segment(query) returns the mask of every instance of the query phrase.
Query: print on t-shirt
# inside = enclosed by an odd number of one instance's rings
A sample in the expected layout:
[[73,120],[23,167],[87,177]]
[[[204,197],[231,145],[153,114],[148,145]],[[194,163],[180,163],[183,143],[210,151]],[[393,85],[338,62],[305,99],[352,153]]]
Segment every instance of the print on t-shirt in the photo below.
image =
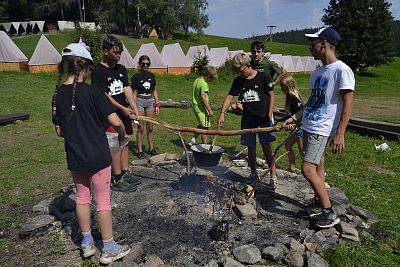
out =
[[[124,92],[123,87],[124,87],[122,81],[119,79],[114,79],[110,85],[108,86],[109,90],[109,95],[111,96],[118,95]],[[119,74],[120,78],[123,77],[123,74]],[[109,82],[111,79],[111,77],[109,77],[108,80]]]
[[[247,91],[243,94],[243,98],[242,101],[245,102],[259,102],[260,100],[259,93],[258,95],[257,91],[256,91],[251,89]],[[257,90],[258,86],[256,85],[253,87]],[[242,91],[245,91],[246,89],[247,88],[242,88]]]
[[326,93],[328,82],[326,78],[322,76],[316,80],[315,84],[313,89],[309,100],[304,111],[304,117],[309,120],[314,121],[318,121],[323,117],[323,113],[326,113],[327,105]]
[[148,81],[145,81],[141,80],[141,83],[142,85],[147,91],[150,90],[151,86],[151,82],[150,84],[151,79],[148,79]]

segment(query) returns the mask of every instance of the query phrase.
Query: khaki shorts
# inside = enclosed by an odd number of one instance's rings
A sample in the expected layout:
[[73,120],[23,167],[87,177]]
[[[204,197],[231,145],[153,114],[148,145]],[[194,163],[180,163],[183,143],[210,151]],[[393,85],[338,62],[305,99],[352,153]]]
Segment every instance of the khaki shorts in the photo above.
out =
[[208,128],[210,127],[210,119],[208,113],[199,112],[195,112],[195,115],[198,122],[201,127]]
[[303,139],[304,153],[303,160],[310,163],[318,165],[320,162],[325,150],[330,139],[329,137],[307,132],[303,130],[304,136],[303,134]]

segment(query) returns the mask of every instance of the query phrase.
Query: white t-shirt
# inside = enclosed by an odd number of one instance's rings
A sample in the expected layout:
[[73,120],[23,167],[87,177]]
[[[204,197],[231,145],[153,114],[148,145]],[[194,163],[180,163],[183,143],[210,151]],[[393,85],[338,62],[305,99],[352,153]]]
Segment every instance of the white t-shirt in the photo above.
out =
[[350,68],[346,64],[339,60],[336,61],[328,65],[320,67],[313,72],[310,82],[310,87],[312,91],[303,114],[302,125],[303,129],[308,132],[318,134],[324,136],[331,136],[335,131],[338,126],[341,116],[343,108],[343,98],[340,90],[354,90],[355,84],[354,74]]

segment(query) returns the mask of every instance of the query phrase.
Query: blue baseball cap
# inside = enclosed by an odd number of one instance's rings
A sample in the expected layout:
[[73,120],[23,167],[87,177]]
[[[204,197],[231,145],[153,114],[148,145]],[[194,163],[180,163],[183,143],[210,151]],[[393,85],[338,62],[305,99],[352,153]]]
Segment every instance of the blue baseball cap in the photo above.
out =
[[330,27],[326,27],[328,28],[323,28],[319,29],[316,33],[310,34],[306,34],[304,35],[308,38],[319,38],[325,40],[330,44],[334,46],[337,46],[338,43],[341,38],[338,32],[334,29]]

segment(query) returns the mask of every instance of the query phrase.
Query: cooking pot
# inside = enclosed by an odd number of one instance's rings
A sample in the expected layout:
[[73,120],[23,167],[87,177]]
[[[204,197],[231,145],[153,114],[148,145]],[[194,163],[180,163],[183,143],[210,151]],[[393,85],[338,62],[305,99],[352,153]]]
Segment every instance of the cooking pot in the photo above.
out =
[[191,150],[193,151],[193,156],[195,161],[197,165],[206,167],[210,167],[218,165],[220,161],[222,155],[224,151],[224,149],[216,145],[212,146],[212,151],[210,151],[210,146],[212,145],[206,144],[196,144],[191,146]]

